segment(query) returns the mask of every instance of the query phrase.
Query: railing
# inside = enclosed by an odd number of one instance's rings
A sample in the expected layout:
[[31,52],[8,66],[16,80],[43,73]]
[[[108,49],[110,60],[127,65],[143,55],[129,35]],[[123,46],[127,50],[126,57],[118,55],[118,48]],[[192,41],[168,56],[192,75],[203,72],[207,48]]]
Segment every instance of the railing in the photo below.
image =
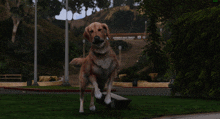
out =
[[[148,32],[146,36],[146,33],[111,33],[110,36],[111,36],[110,40],[114,40],[121,39],[119,40],[126,39],[135,39],[133,40],[142,39],[148,39],[146,38],[150,35],[149,34]],[[116,38],[116,37],[120,37],[121,38]],[[140,38],[137,37],[140,36]]]
[[0,79],[4,79],[6,80],[10,79],[8,80],[13,79],[17,79],[21,81],[22,77],[22,75],[20,74],[0,74]]

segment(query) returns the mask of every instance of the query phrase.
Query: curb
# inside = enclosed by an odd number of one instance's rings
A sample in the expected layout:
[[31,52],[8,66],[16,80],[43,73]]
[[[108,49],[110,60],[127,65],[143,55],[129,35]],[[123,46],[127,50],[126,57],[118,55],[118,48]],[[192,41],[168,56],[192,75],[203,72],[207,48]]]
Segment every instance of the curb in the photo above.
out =
[[[18,90],[29,91],[44,92],[80,92],[80,90],[72,89],[38,89],[24,88],[20,88],[6,87],[2,87],[0,88],[9,89]],[[91,89],[86,89],[85,92],[91,92]],[[111,92],[116,92],[116,89],[112,89]],[[106,89],[103,90],[106,91]]]

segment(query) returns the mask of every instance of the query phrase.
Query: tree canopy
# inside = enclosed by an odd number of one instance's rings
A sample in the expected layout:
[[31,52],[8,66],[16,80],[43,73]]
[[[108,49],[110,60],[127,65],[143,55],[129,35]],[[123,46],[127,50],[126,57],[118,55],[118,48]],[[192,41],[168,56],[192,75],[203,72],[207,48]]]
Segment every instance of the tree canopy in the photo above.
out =
[[140,12],[145,12],[145,15],[155,14],[159,17],[163,18],[162,21],[170,19],[174,19],[173,20],[181,16],[182,14],[190,12],[193,12],[210,7],[218,6],[220,3],[219,1],[218,3],[211,1],[213,0],[135,0],[135,2],[140,2],[140,6],[138,8]]

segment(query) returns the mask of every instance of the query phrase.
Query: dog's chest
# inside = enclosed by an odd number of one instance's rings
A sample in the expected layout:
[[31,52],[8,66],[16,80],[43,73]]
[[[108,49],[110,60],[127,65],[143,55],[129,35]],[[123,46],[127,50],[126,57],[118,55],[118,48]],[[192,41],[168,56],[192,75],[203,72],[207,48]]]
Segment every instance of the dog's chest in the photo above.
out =
[[94,63],[98,66],[104,69],[108,69],[110,66],[112,62],[112,58],[110,57],[103,59],[98,59],[94,60]]
[[92,68],[93,71],[91,71],[95,74],[100,76],[104,78],[105,77],[107,78],[114,69],[115,68],[115,64],[112,58],[110,57],[103,59],[98,59],[94,61],[94,66]]

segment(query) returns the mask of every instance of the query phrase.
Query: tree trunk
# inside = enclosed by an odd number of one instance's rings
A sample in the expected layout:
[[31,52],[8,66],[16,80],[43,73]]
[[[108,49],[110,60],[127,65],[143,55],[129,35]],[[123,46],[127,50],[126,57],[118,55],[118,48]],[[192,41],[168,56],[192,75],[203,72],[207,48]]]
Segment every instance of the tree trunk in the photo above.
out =
[[13,16],[12,15],[13,25],[12,38],[13,39],[11,39],[14,44],[15,40],[15,39],[18,26],[21,20],[18,18],[16,18]]
[[[22,19],[18,18],[12,14],[11,17],[13,21],[13,28],[12,35],[12,39],[11,39],[14,44],[15,40],[15,39],[18,26],[21,20]],[[6,5],[9,12],[10,12],[11,6],[10,8],[9,2],[10,1],[6,0]],[[15,0],[15,3],[16,7],[19,7],[20,5],[21,0],[18,0],[17,4]]]

